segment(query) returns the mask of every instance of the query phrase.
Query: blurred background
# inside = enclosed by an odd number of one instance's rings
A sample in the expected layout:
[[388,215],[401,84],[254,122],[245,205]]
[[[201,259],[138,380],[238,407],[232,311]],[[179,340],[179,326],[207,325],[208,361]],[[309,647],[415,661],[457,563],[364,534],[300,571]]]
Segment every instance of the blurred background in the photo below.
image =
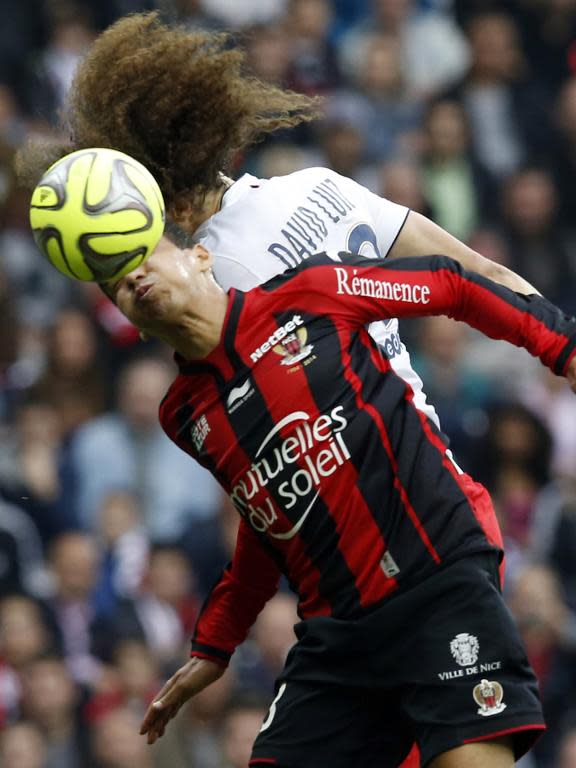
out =
[[[189,28],[232,29],[235,43],[246,47],[249,66],[257,77],[325,98],[322,121],[271,137],[236,159],[233,174],[280,175],[311,165],[325,165],[427,216],[488,257],[514,268],[567,312],[576,313],[576,0],[81,0],[0,0],[0,768],[184,768],[244,768],[288,649],[294,640],[295,600],[283,590],[270,602],[224,678],[191,703],[153,749],[138,734],[139,721],[162,681],[183,662],[198,609],[234,546],[237,515],[212,480],[162,435],[157,422],[157,407],[175,372],[170,356],[153,344],[145,345],[98,289],[67,280],[39,257],[27,224],[28,197],[16,185],[11,165],[16,148],[29,136],[58,134],[58,113],[79,60],[98,32],[127,12],[154,9]],[[523,351],[487,339],[444,317],[403,324],[403,334],[460,464],[490,488],[509,549],[506,597],[517,619],[539,678],[550,730],[522,765],[526,768],[576,768],[576,396]]]

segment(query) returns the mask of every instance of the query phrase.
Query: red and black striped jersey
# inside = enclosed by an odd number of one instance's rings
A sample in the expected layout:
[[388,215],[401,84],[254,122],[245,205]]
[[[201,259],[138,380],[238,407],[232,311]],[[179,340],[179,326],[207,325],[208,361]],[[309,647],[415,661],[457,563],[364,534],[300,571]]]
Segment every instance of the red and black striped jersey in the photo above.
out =
[[383,351],[368,334],[366,324],[381,318],[443,314],[464,321],[493,338],[504,339],[527,349],[558,374],[564,372],[576,351],[576,323],[540,296],[522,296],[470,272],[448,257],[434,256],[385,261],[337,253],[318,255],[246,293],[231,289],[225,322],[219,345],[201,362],[180,362],[180,372],[161,405],[160,418],[165,431],[175,442],[214,474],[242,516],[233,560],[206,601],[195,630],[192,653],[226,663],[284,574],[299,598],[300,617],[329,616],[345,620],[359,617],[402,589],[424,579],[442,565],[477,551],[501,548],[501,540],[494,514],[481,489],[452,462],[437,426],[414,406],[411,387],[394,372]]

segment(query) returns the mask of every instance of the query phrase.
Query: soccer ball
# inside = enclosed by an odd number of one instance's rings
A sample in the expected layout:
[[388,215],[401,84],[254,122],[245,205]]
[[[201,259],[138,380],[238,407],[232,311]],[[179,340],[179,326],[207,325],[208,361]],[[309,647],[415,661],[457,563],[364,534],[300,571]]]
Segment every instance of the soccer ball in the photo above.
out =
[[66,155],[49,168],[33,192],[30,205],[30,221],[35,241],[44,256],[63,274],[84,281],[104,282],[120,278],[140,265],[155,248],[164,232],[165,208],[160,188],[151,173],[140,163],[122,152],[105,148],[88,148]]

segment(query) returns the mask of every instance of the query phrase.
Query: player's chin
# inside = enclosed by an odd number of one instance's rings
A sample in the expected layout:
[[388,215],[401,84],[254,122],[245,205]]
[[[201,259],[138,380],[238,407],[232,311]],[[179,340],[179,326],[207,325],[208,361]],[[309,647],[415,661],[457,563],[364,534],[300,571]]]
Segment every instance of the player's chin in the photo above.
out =
[[159,301],[139,301],[132,306],[130,310],[129,320],[139,328],[147,332],[150,327],[165,320],[168,313],[167,308]]

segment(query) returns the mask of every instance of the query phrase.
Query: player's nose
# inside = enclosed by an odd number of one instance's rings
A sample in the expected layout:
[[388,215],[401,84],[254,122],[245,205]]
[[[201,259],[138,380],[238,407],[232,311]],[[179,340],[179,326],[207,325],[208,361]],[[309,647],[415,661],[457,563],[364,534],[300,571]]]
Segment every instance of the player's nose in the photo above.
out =
[[144,261],[126,275],[129,281],[137,281],[143,279],[147,275],[148,271],[148,266],[146,261]]
[[131,290],[135,291],[138,286],[145,278],[147,274],[147,272],[144,265],[140,265],[123,277],[125,283]]

